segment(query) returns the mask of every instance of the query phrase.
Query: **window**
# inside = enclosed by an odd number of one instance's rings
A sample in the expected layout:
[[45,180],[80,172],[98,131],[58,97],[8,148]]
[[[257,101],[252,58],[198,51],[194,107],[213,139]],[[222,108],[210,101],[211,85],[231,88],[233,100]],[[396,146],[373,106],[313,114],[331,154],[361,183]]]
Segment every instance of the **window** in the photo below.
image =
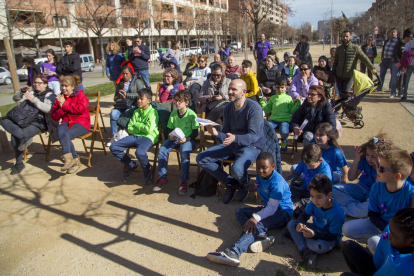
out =
[[16,25],[24,27],[33,27],[37,24],[42,24],[42,25],[46,24],[45,18],[42,12],[33,10],[33,11],[10,10],[9,10],[10,18],[16,18]]
[[62,27],[66,28],[64,27],[69,27],[67,23],[68,21],[67,17],[62,15],[58,15],[58,16],[55,15],[52,17],[53,25],[54,26]]
[[136,4],[135,0],[120,0],[120,5],[122,6],[131,7],[135,7],[136,5]]
[[164,29],[174,29],[174,21],[169,21],[165,20],[164,19],[163,24]]
[[171,5],[163,4],[162,7],[163,12],[169,13],[173,13],[173,6]]
[[7,72],[2,68],[0,68],[0,73]]
[[177,13],[183,14],[184,12],[184,8],[182,7],[177,7]]
[[88,57],[90,62],[93,62],[93,60],[92,56],[90,56]]
[[88,62],[88,57],[84,56],[83,59],[84,62]]

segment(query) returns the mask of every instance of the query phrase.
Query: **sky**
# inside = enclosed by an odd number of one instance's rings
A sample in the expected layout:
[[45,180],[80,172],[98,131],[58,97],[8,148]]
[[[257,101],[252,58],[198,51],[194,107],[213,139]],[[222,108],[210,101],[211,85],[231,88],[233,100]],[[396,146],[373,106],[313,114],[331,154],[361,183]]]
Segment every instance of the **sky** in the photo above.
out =
[[[291,5],[292,9],[296,11],[295,16],[288,16],[288,25],[295,27],[299,27],[302,23],[306,22],[310,22],[314,26],[314,30],[317,30],[318,26],[318,21],[325,20],[324,14],[328,12],[330,17],[331,5],[331,0],[285,0],[286,3]],[[336,17],[342,15],[341,10],[348,18],[354,16],[358,12],[363,12],[368,10],[372,5],[375,0],[332,0],[333,6],[332,4],[333,16]]]

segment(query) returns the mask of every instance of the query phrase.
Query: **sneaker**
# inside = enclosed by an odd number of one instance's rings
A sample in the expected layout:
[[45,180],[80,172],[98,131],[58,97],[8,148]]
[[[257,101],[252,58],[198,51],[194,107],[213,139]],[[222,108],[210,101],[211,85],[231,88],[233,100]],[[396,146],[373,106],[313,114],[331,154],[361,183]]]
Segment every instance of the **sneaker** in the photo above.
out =
[[287,143],[286,142],[282,142],[281,144],[280,151],[283,152],[287,152]]
[[18,149],[19,151],[23,151],[33,142],[33,138],[31,137],[29,138],[22,138],[20,142],[20,146],[19,144]]
[[391,99],[395,98],[395,95],[390,95],[389,98]]
[[138,168],[138,165],[134,162],[133,161],[133,166],[128,165],[122,177],[124,181],[125,180],[128,180],[130,177],[133,171]]
[[18,174],[22,171],[25,167],[24,163],[18,163],[20,164],[15,164],[12,168],[10,173],[11,175]]
[[147,168],[144,171],[144,184],[146,185],[150,184],[150,183],[152,179],[152,167],[153,169],[152,165],[148,164]]
[[265,250],[269,247],[274,243],[275,239],[273,236],[269,236],[267,237],[254,242],[250,245],[250,250],[255,253],[263,252]]
[[247,183],[247,187],[241,187],[240,185],[237,193],[237,199],[239,202],[243,202],[248,196],[249,192],[248,184]]
[[219,252],[211,252],[207,254],[207,258],[211,261],[217,263],[223,264],[231,266],[237,266],[240,264],[239,257],[238,255],[231,252],[228,248],[223,251]]
[[404,102],[407,101],[407,97],[403,97],[405,96],[401,97],[400,102]]
[[153,191],[155,191],[156,192],[161,190],[164,185],[168,183],[168,179],[166,178],[158,178],[158,179],[155,186],[154,185]]
[[289,230],[287,228],[282,231],[282,235],[286,238],[293,241],[293,239],[291,235]]
[[302,250],[302,254],[303,258],[311,268],[316,268],[317,266],[318,258],[318,254],[314,252],[307,248],[306,248]]
[[179,191],[178,191],[180,195],[184,195],[186,194],[188,189],[188,185],[187,181],[180,181],[180,184]]
[[226,188],[226,192],[223,197],[223,203],[226,204],[227,204],[233,201],[234,197],[237,187],[238,186],[235,186],[228,184]]

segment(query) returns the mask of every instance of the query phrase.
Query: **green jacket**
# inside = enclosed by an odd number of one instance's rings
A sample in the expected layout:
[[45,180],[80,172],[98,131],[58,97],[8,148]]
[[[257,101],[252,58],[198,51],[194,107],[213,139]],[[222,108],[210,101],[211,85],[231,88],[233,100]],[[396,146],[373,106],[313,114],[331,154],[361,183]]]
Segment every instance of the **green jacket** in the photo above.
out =
[[374,67],[367,56],[362,51],[359,46],[350,43],[347,45],[341,45],[336,48],[336,52],[334,60],[333,69],[334,74],[339,77],[344,79],[353,77],[353,70],[357,68],[358,60],[359,60],[370,70],[374,69]]
[[158,133],[159,135],[158,126],[158,120],[159,122],[158,112],[150,105],[145,111],[141,108],[136,109],[133,115],[128,124],[128,131],[131,135],[136,136],[146,137],[150,139],[154,145],[158,140]]
[[291,119],[291,115],[295,113],[301,105],[301,101],[297,101],[294,104],[291,96],[284,93],[280,95],[278,94],[271,97],[266,106],[261,102],[263,109],[267,114],[272,113],[268,121],[283,122],[290,122],[292,118]]

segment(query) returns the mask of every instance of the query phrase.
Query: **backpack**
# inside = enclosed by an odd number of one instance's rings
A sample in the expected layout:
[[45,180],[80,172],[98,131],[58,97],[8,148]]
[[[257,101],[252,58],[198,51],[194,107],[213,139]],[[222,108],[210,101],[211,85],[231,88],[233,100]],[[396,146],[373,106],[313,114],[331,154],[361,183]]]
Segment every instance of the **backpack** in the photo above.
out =
[[408,51],[404,51],[401,59],[400,62],[402,68],[408,68],[410,65],[412,61],[414,55],[414,51],[406,50]]
[[198,174],[197,179],[197,181],[189,185],[191,187],[195,188],[195,190],[191,197],[195,198],[197,195],[203,197],[210,197],[216,194],[217,187],[218,181],[206,171],[204,169]]
[[33,103],[28,100],[25,100],[7,113],[7,118],[17,125],[22,128],[24,128],[30,125],[38,116],[39,111]]

